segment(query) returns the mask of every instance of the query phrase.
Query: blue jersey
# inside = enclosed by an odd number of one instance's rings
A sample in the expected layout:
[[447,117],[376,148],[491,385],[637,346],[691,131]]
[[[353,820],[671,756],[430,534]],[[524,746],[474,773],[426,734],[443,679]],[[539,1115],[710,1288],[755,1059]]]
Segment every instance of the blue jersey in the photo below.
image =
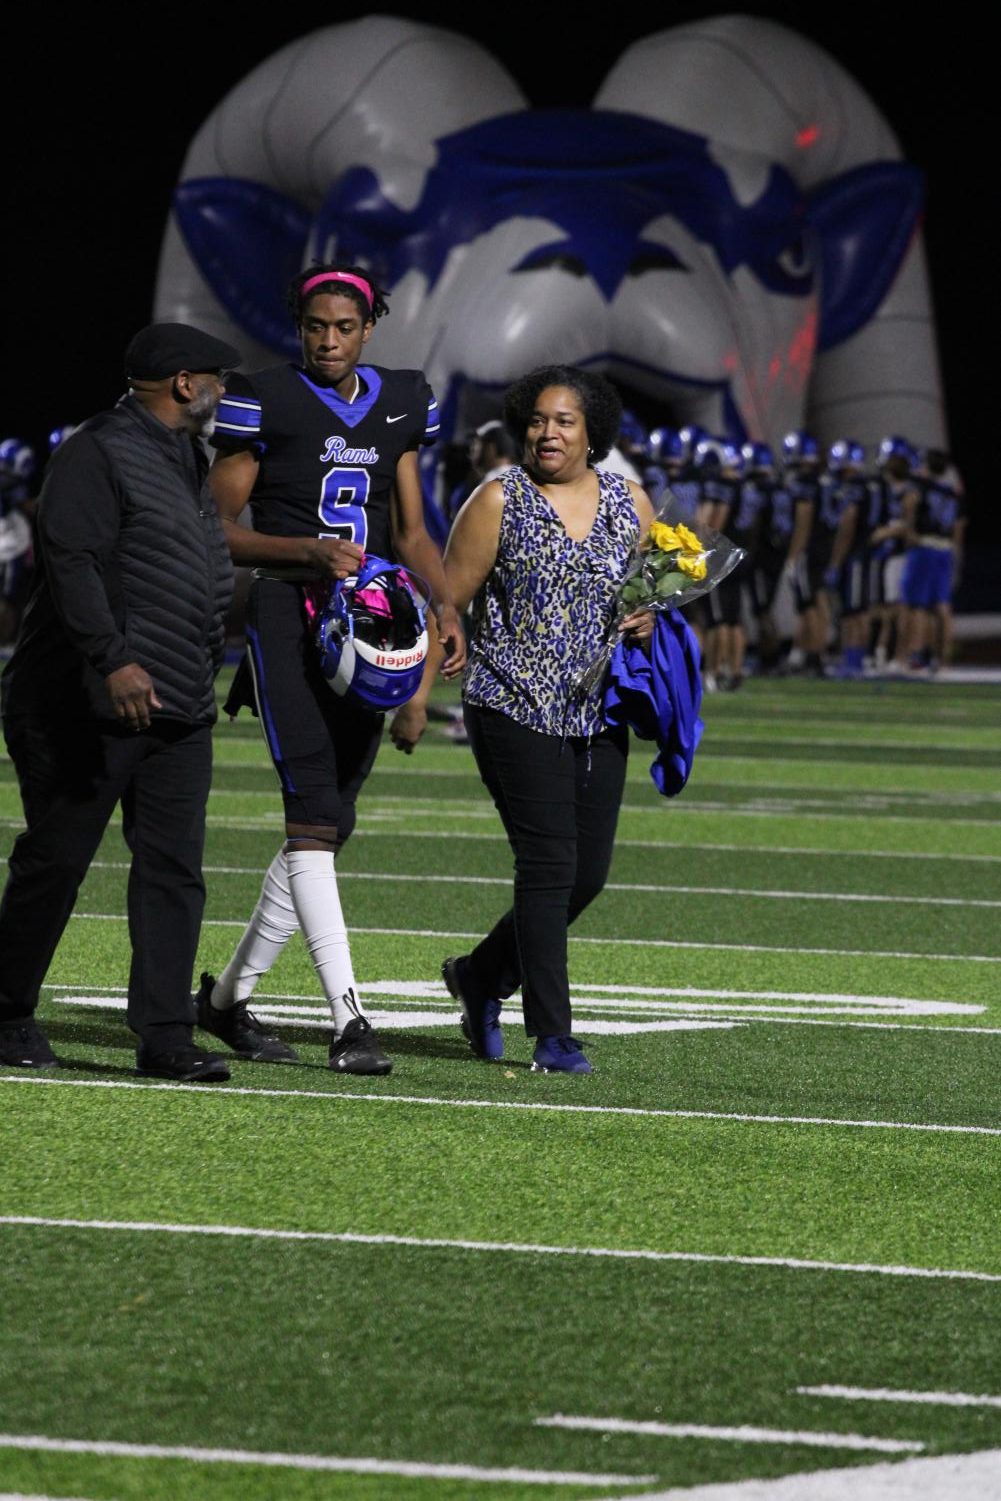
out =
[[359,390],[353,402],[344,401],[333,388],[316,385],[300,367],[285,364],[248,375],[229,375],[226,394],[220,402],[211,443],[225,453],[250,449],[259,460],[259,471],[249,500],[256,531],[279,536],[329,536],[345,538],[378,555],[387,555],[390,547],[389,506],[398,463],[402,455],[436,439],[438,431],[437,404],[422,372],[358,366]]
[[783,552],[787,550],[792,536],[794,520],[794,499],[791,489],[781,480],[771,479],[763,482],[767,495],[767,510],[764,524],[766,528],[767,545],[774,551]]
[[[867,532],[870,539],[878,528],[900,521],[903,515],[903,503],[905,495],[915,487],[912,480],[894,480],[885,475],[879,475],[869,481],[869,504],[867,516]],[[878,557],[885,558],[901,551],[904,545],[903,536],[887,538],[875,544],[870,542],[870,550]]]
[[756,540],[768,502],[767,491],[755,480],[744,480],[737,489],[736,505],[732,508],[725,529],[726,535],[747,548]]
[[676,478],[669,481],[670,490],[678,502],[682,512],[681,520],[690,521],[695,519],[702,496],[702,481],[696,472],[686,469]]
[[940,478],[919,477],[914,482],[919,494],[914,521],[914,530],[919,538],[928,536],[951,539],[957,522],[962,514],[962,502],[954,489]]
[[[869,498],[866,481],[860,477],[844,477],[826,472],[820,479],[820,503],[816,519],[820,526],[832,533],[836,532],[844,514],[851,507],[864,508],[861,512],[863,535],[865,531]],[[859,544],[859,533],[857,529],[854,547]]]

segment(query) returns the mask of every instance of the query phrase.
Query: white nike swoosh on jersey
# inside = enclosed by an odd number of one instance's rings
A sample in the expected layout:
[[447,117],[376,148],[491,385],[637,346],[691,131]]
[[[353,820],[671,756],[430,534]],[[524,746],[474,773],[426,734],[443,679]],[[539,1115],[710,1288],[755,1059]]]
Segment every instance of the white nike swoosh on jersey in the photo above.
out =
[[407,414],[405,413],[398,416],[387,416],[386,418],[387,424],[395,423],[404,418]]

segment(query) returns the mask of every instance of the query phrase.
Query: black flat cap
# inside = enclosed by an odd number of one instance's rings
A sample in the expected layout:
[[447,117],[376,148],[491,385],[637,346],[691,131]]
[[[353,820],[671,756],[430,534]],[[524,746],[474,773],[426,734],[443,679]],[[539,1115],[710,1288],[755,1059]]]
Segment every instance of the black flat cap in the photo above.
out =
[[194,372],[220,371],[240,364],[242,357],[236,348],[193,327],[182,323],[153,323],[138,332],[129,343],[125,356],[125,373],[128,378],[140,380],[160,380],[174,375],[183,370]]

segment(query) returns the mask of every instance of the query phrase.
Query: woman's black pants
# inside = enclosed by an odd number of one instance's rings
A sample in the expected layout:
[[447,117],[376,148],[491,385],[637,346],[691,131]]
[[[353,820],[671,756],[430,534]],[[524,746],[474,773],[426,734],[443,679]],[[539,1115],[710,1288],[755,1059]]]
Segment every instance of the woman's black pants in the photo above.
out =
[[497,806],[515,857],[514,904],[469,956],[467,977],[482,998],[505,998],[521,986],[526,1030],[529,1036],[565,1035],[571,1032],[566,929],[602,890],[609,870],[627,763],[628,731],[610,729],[589,739],[548,736],[526,728],[500,712],[467,704],[464,711],[468,735],[482,778]]

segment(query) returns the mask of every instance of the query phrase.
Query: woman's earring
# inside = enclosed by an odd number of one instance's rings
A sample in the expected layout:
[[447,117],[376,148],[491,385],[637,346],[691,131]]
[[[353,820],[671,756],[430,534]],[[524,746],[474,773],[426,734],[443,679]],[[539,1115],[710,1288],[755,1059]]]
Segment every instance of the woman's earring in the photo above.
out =
[[588,460],[592,460],[594,456],[594,452],[593,448],[589,446],[587,449],[587,453],[586,456]]

